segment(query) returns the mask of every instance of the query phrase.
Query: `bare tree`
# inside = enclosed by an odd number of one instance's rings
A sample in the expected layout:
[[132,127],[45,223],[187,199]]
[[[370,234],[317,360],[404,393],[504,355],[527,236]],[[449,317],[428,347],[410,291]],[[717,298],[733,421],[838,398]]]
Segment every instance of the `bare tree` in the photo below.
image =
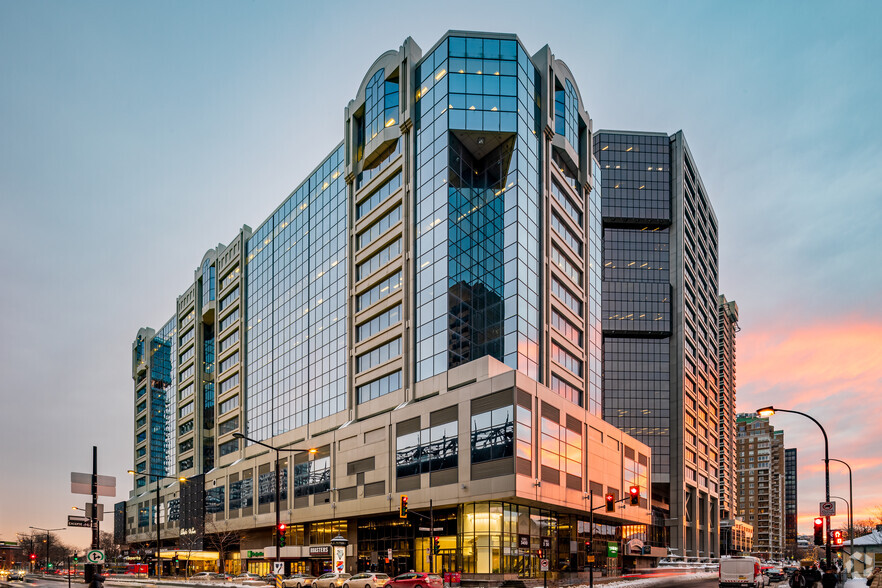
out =
[[227,554],[238,549],[243,537],[242,531],[230,528],[228,521],[225,521],[221,526],[215,522],[211,522],[206,525],[206,532],[205,541],[214,549],[218,551],[219,565],[219,573],[225,573],[225,563]]
[[105,557],[108,562],[117,562],[122,553],[122,546],[115,543],[113,534],[108,532],[101,531],[99,534],[99,548],[105,552]]
[[[64,544],[57,533],[48,533],[32,530],[27,533],[18,533],[18,540],[19,544],[23,550],[26,561],[30,561],[30,554],[35,554],[37,563],[45,566],[49,563],[56,565],[66,561],[66,558],[73,553],[73,549]],[[48,541],[48,562],[47,559],[47,539]]]
[[187,553],[185,564],[185,577],[189,577],[189,572],[190,558],[193,551],[197,551],[199,546],[199,537],[195,534],[181,534],[178,539],[178,546],[180,551]]

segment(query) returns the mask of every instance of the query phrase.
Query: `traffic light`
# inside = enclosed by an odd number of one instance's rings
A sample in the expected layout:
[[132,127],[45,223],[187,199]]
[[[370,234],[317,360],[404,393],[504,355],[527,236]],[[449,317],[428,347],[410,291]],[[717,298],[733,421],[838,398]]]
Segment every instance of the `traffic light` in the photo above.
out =
[[832,533],[833,545],[839,546],[843,544],[843,532],[840,530],[833,530]]
[[615,498],[613,494],[609,493],[605,495],[606,508],[606,512],[615,512]]
[[816,517],[814,520],[814,545],[819,546],[824,544],[823,539],[823,529],[824,519],[820,517]]
[[407,495],[401,495],[400,499],[399,518],[407,518],[408,514],[408,499]]
[[77,564],[78,562],[78,555],[76,552],[73,556],[73,560],[74,564]]
[[584,543],[586,552],[590,552],[591,550],[591,541],[586,539]]
[[433,551],[434,555],[439,555],[440,551],[440,538],[436,536],[436,537],[433,538]]
[[280,548],[286,546],[286,524],[280,523],[277,530],[278,532],[278,544]]
[[639,486],[631,486],[629,490],[630,502],[630,506],[639,506],[639,500],[640,490]]
[[31,555],[30,553],[30,559],[33,563],[36,559],[36,556],[33,552]]

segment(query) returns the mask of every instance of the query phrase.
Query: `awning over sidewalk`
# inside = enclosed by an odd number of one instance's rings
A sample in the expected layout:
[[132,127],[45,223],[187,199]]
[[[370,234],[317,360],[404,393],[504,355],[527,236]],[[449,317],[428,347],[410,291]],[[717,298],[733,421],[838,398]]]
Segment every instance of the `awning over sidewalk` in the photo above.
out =
[[215,551],[197,551],[161,551],[160,554],[161,559],[173,559],[176,557],[182,560],[189,561],[217,561],[219,557],[219,553]]

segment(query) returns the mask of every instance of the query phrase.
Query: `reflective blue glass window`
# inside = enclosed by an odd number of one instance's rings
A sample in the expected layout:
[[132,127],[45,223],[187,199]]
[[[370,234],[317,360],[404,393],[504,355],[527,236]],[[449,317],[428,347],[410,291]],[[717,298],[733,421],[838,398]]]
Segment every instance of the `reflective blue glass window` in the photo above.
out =
[[215,300],[216,290],[216,270],[209,260],[205,260],[202,267],[202,306],[206,307],[210,302]]
[[365,101],[365,135],[368,141],[377,135],[383,128],[395,125],[398,117],[399,87],[397,80],[385,80],[385,69],[380,69],[373,75],[366,88]]
[[570,80],[566,79],[564,82],[564,87],[556,89],[555,94],[555,133],[563,135],[576,152],[579,153],[578,130],[578,113],[579,103],[577,93]]
[[223,513],[225,509],[225,486],[216,486],[206,489],[205,494],[205,510],[206,514]]
[[253,234],[247,245],[246,257],[245,328],[247,396],[243,402],[248,408],[245,426],[253,438],[263,440],[346,409],[346,314],[347,188],[343,174],[343,145],[332,152]]

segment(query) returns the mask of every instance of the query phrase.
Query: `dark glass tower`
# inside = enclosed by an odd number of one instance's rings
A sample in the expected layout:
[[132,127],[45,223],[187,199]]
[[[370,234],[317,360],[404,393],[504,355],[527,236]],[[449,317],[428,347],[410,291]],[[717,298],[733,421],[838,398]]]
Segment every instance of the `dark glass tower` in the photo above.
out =
[[681,556],[718,556],[718,482],[717,261],[717,229],[715,215],[682,132],[676,134],[597,131],[594,142],[602,173],[603,256],[602,315],[604,365],[603,418],[653,448],[652,504],[658,529],[670,530],[670,544]]

